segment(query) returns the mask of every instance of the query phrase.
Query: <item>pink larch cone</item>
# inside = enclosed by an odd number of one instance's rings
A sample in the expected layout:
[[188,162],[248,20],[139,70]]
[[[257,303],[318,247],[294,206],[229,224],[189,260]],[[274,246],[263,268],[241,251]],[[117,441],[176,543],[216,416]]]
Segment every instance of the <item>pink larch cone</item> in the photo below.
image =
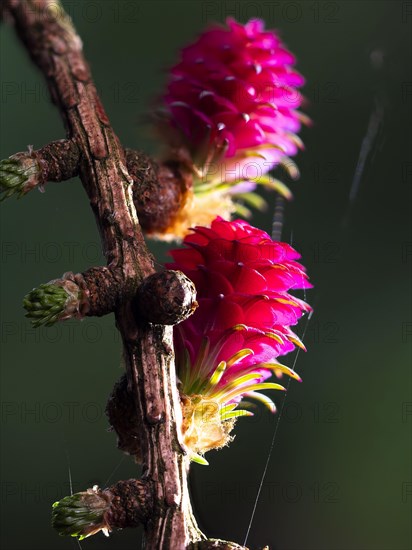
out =
[[284,184],[268,176],[268,172],[280,163],[286,166],[294,178],[299,173],[291,158],[303,144],[297,135],[301,122],[308,119],[297,110],[303,101],[298,89],[304,82],[303,77],[293,69],[295,58],[286,48],[274,31],[265,31],[262,20],[254,19],[243,25],[228,17],[227,27],[216,25],[210,27],[192,44],[183,49],[180,62],[173,67],[164,100],[166,105],[162,121],[159,126],[171,149],[168,154],[185,163],[193,173],[193,192],[174,230],[184,235],[190,225],[209,225],[216,213],[226,218],[236,210],[243,215],[248,213],[246,206],[262,206],[264,201],[253,192],[258,184],[266,185],[290,198],[291,194]]
[[171,251],[174,261],[168,268],[182,270],[196,285],[199,307],[193,315],[175,328],[176,366],[181,385],[180,389],[184,406],[184,424],[185,442],[195,455],[223,445],[228,441],[234,418],[252,413],[237,408],[245,398],[263,401],[273,412],[276,405],[260,390],[284,388],[278,384],[265,381],[273,374],[280,378],[284,373],[300,381],[299,376],[291,369],[279,363],[278,357],[286,354],[302,344],[290,327],[296,324],[304,312],[310,311],[310,307],[303,301],[289,294],[289,290],[311,288],[303,266],[296,262],[300,256],[290,245],[272,240],[268,234],[241,220],[229,222],[217,217],[211,224],[211,228],[197,227],[184,240],[185,248]]

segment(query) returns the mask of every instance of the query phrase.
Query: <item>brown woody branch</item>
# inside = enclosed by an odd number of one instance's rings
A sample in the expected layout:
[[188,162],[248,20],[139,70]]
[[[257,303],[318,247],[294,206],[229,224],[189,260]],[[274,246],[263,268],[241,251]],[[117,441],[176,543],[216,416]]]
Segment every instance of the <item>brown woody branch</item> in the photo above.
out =
[[[106,286],[109,294],[118,283],[122,299],[112,297],[117,326],[122,336],[127,385],[139,428],[139,451],[143,466],[143,482],[150,484],[150,508],[145,517],[145,549],[150,550],[183,550],[206,538],[198,529],[192,513],[187,483],[188,460],[181,441],[181,410],[174,368],[172,327],[148,322],[137,315],[135,301],[131,299],[145,279],[154,273],[152,258],[146,247],[133,200],[144,204],[133,183],[143,187],[151,179],[148,174],[132,177],[128,170],[125,152],[112,128],[99,98],[87,64],[83,56],[81,42],[68,18],[55,0],[4,0],[3,5],[33,60],[47,80],[52,100],[59,109],[67,131],[67,141],[61,144],[73,161],[72,171],[77,164],[78,174],[86,191],[100,231],[108,272],[89,270],[88,288],[99,286],[98,280],[112,281]],[[56,161],[56,155],[51,153],[46,165],[35,158],[40,179],[64,178],[71,170],[64,171]],[[129,484],[126,492],[119,487],[120,509],[124,509],[126,499],[133,499],[133,486]],[[218,546],[211,540],[205,547],[231,548],[230,543]],[[174,178],[173,167],[169,166],[168,183]],[[90,307],[103,311],[97,299]],[[140,487],[134,491],[135,499],[141,498]],[[174,192],[174,202],[179,202],[179,192]],[[171,192],[165,183],[164,193]],[[184,194],[185,185],[180,188]]]
[[102,490],[97,486],[64,498],[53,505],[52,520],[53,527],[62,535],[76,535],[83,538],[94,534],[102,530],[107,533],[115,529],[122,529],[128,527],[136,527],[147,522],[150,515],[152,492],[150,483],[131,479],[130,480],[120,481],[108,488]]
[[[133,181],[133,198],[140,225],[145,232],[150,233],[162,232],[170,225],[177,214],[191,185],[191,176],[183,171],[182,165],[171,162],[159,164],[152,158],[142,152],[130,149],[124,151],[127,169]],[[6,179],[10,172],[13,176],[13,171],[19,170],[24,176],[18,186],[9,195],[14,194],[20,197],[37,188],[42,189],[47,182],[61,182],[77,176],[79,172],[81,161],[81,152],[75,140],[69,139],[64,139],[52,142],[36,151],[29,147],[28,151],[15,154],[0,163],[0,190],[5,194],[8,190]]]
[[31,181],[25,188],[23,194],[25,194],[37,186],[42,186],[49,181],[56,182],[64,181],[78,175],[80,156],[80,151],[75,141],[66,139],[62,139],[50,143],[38,150],[34,150],[30,147],[28,153],[18,153],[10,157],[29,169],[33,169],[34,174]]
[[120,272],[106,267],[94,267],[82,273],[75,274],[71,272],[65,273],[61,279],[55,279],[31,291],[26,297],[24,303],[29,316],[37,327],[43,324],[50,325],[55,322],[75,318],[80,319],[86,316],[102,316],[116,311],[123,302],[132,301],[133,311],[137,319],[146,322],[162,325],[174,325],[181,322],[191,315],[197,306],[195,298],[196,291],[193,283],[180,271],[167,270],[153,274],[143,281],[135,293],[128,294],[129,287],[124,287]]

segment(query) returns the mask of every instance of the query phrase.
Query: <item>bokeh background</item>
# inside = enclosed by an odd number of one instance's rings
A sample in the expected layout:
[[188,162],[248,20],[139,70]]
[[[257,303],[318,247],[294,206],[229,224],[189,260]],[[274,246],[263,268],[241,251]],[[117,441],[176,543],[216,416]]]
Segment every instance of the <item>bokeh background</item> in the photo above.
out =
[[[412,1],[150,1],[62,0],[84,41],[85,51],[111,121],[124,145],[156,153],[158,148],[142,122],[151,111],[153,98],[162,91],[167,67],[176,61],[179,49],[194,38],[210,21],[223,21],[229,14],[244,23],[249,17],[262,17],[270,28],[279,29],[287,45],[298,56],[298,68],[307,78],[306,93],[314,126],[301,131],[307,149],[296,158],[301,171],[300,182],[290,182],[295,198],[286,208],[283,238],[299,249],[315,287],[307,296],[316,309],[305,336],[308,353],[301,353],[295,367],[305,381],[290,387],[247,544],[255,550],[269,543],[271,550],[406,550],[412,547],[410,515],[412,498],[411,453],[412,404],[410,354],[412,337],[410,279],[411,267],[410,201],[411,175],[411,41]],[[69,493],[69,469],[74,491],[139,475],[137,467],[116,449],[115,435],[107,431],[104,409],[109,392],[121,372],[121,351],[112,316],[33,330],[23,316],[22,298],[30,289],[69,270],[76,272],[104,262],[93,217],[79,180],[47,185],[45,193],[33,192],[21,201],[10,200],[1,205],[1,298],[2,302],[1,427],[1,540],[4,550],[69,550],[77,547],[75,540],[59,538],[50,526],[50,503]],[[194,505],[201,526],[208,535],[243,543],[277,419],[262,410],[252,419],[241,419],[236,429],[236,438],[230,448],[209,453],[210,467],[194,465],[191,479]],[[8,25],[1,25],[1,159],[26,148],[29,143],[36,148],[64,136],[61,119],[49,101],[45,84]],[[80,543],[84,550],[139,548],[140,530],[118,532],[106,540],[102,534]],[[371,116],[379,126],[364,161],[358,192],[351,202],[349,197]],[[270,232],[272,208],[254,218],[255,225]],[[166,259],[167,245],[149,243],[159,263]],[[284,361],[293,365],[294,355]]]

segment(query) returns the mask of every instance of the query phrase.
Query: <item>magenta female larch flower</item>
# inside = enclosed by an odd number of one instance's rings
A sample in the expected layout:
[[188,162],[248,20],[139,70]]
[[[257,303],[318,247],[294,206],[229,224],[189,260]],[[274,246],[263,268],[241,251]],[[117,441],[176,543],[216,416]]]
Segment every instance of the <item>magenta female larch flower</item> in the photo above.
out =
[[289,290],[311,288],[303,266],[295,261],[301,256],[288,244],[273,241],[267,233],[251,226],[248,222],[239,220],[231,222],[216,217],[210,228],[196,227],[184,240],[185,247],[171,252],[175,262],[166,267],[183,271],[196,285],[199,307],[193,315],[175,328],[176,365],[183,407],[183,427],[184,441],[194,459],[201,460],[203,453],[212,448],[218,448],[228,443],[235,417],[253,414],[247,408],[247,400],[259,400],[275,411],[273,400],[260,392],[267,389],[284,390],[280,384],[266,381],[273,374],[279,378],[286,374],[299,381],[300,377],[294,371],[278,362],[278,358],[303,345],[291,328],[310,307],[303,301],[289,294]]
[[290,191],[279,181],[268,176],[268,172],[279,164],[283,164],[295,178],[299,173],[291,158],[303,144],[297,135],[301,122],[309,120],[298,110],[303,98],[297,90],[304,82],[303,77],[293,69],[295,58],[285,47],[275,32],[264,30],[264,22],[255,18],[243,25],[228,17],[227,26],[213,25],[200,36],[197,41],[183,49],[180,62],[173,67],[164,100],[165,106],[159,125],[163,138],[167,137],[169,145],[168,158],[174,158],[185,164],[193,176],[192,192],[188,194],[185,206],[170,233],[177,236],[186,235],[188,227],[198,224],[208,226],[217,213],[227,218],[235,211],[243,216],[249,213],[247,206],[261,207],[264,203],[260,196],[253,192],[258,184],[267,185],[290,198]]

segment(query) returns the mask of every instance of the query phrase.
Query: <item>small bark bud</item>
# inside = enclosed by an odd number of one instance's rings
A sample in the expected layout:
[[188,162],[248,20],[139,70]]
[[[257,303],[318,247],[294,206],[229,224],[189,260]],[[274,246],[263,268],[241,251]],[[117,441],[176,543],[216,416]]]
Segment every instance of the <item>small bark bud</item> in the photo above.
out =
[[174,223],[185,203],[189,192],[192,186],[192,177],[182,164],[174,161],[166,162],[159,165],[146,155],[137,151],[126,149],[125,152],[128,170],[134,182],[133,189],[133,196],[137,214],[142,228],[148,235],[157,236],[164,234]]
[[137,463],[142,463],[141,438],[141,427],[134,400],[133,395],[128,389],[127,380],[124,374],[115,385],[107,403],[106,412],[110,425],[115,431],[118,437],[117,447],[122,451],[130,455],[134,456]]
[[180,271],[167,270],[150,276],[141,284],[138,290],[135,302],[137,309],[138,316],[142,317],[147,321],[156,324],[171,325],[175,325],[186,319],[194,312],[197,307],[196,296],[196,290],[193,282]]

